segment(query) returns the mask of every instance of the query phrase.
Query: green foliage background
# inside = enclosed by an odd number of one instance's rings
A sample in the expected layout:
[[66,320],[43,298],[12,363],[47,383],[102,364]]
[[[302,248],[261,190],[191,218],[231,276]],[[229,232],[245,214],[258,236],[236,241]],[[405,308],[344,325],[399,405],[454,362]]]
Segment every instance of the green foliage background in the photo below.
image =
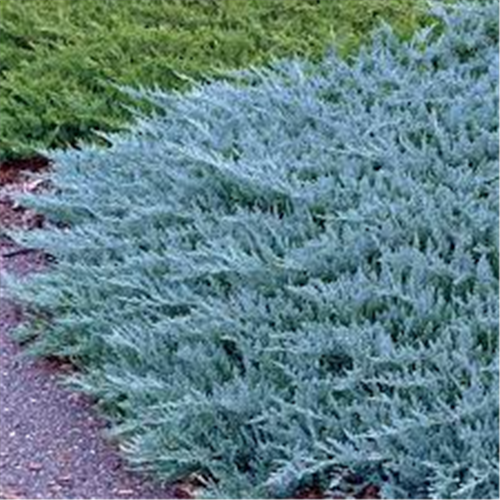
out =
[[424,0],[94,0],[0,0],[0,159],[32,154],[34,150],[77,144],[79,140],[96,139],[95,130],[116,131],[131,115],[123,106],[132,102],[110,83],[181,89],[189,82],[181,75],[197,78],[221,69],[263,64],[271,59],[296,54],[318,59],[333,42],[344,56],[353,51],[382,19],[390,23],[401,35],[407,35],[427,20]]

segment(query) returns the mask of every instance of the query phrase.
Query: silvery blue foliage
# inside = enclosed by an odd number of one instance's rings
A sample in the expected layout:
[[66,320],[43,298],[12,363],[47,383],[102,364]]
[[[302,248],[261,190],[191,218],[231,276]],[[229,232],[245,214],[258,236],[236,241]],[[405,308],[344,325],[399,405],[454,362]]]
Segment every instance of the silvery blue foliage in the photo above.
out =
[[444,28],[420,33],[405,44],[384,28],[355,59],[345,63],[332,54],[318,67],[303,61],[278,62],[271,69],[243,71],[226,80],[198,86],[186,95],[143,91],[163,111],[151,118],[141,118],[131,133],[111,137],[114,146],[57,153],[51,179],[57,190],[24,200],[55,223],[48,229],[21,236],[25,243],[43,247],[58,260],[53,268],[22,283],[17,293],[33,308],[33,323],[21,335],[37,335],[33,351],[72,357],[84,370],[75,383],[96,397],[111,421],[131,464],[171,480],[197,474],[210,481],[208,493],[220,497],[288,496],[313,482],[328,490],[344,467],[379,486],[387,498],[498,498],[498,105],[497,4],[468,3],[440,12]]

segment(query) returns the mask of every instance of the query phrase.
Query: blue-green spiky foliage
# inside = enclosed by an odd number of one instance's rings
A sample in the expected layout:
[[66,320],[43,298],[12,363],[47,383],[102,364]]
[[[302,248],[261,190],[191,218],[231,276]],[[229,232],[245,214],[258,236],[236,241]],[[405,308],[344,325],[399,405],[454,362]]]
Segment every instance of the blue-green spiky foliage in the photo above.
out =
[[342,466],[381,486],[386,498],[498,498],[498,226],[497,5],[485,2],[461,5],[440,14],[445,22],[442,36],[427,30],[404,44],[385,29],[349,64],[331,56],[318,67],[299,61],[284,62],[269,70],[237,74],[232,81],[201,85],[185,96],[158,92],[149,95],[165,112],[140,122],[132,132],[112,138],[112,149],[89,148],[56,154],[52,181],[55,191],[23,199],[55,223],[48,229],[21,236],[26,244],[43,247],[58,260],[50,271],[31,277],[19,287],[19,296],[32,306],[33,322],[18,335],[36,336],[33,351],[71,357],[83,368],[77,384],[97,398],[132,465],[172,480],[196,474],[210,482],[205,494],[221,497],[288,496],[314,482],[327,490]]

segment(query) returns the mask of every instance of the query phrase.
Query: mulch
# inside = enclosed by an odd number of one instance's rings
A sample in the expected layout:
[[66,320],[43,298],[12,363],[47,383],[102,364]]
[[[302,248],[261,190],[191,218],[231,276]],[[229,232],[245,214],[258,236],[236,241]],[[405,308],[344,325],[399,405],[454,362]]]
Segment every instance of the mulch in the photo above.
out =
[[[50,162],[43,157],[35,157],[30,160],[25,159],[21,160],[4,162],[0,164],[0,235],[3,228],[18,228],[29,229],[42,226],[43,222],[43,218],[38,214],[21,206],[12,198],[12,194],[20,192],[33,192],[42,189],[44,184],[41,180],[33,179],[34,175],[47,171],[50,167]],[[6,244],[0,240],[0,245]]]
[[42,156],[31,157],[33,158],[6,161],[0,164],[0,188],[9,185],[18,185],[22,182],[25,181],[30,173],[40,173],[46,171],[50,166],[50,161],[46,158]]

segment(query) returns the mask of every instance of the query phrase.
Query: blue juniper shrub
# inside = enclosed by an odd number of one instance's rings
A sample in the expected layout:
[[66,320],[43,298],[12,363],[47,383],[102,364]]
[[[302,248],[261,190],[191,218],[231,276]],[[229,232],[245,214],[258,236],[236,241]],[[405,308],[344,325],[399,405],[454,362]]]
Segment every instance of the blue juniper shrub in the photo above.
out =
[[[43,247],[57,258],[57,265],[12,287],[34,312],[34,320],[17,334],[34,340],[32,352],[72,357],[83,371],[72,383],[96,397],[131,464],[171,481],[196,474],[209,482],[204,494],[219,497],[288,497],[314,482],[326,490],[338,480],[337,471],[345,467],[381,488],[387,498],[498,498],[498,6],[493,2],[474,2],[440,10],[443,32],[421,31],[409,42],[402,42],[386,28],[349,63],[330,54],[320,65],[292,59],[267,69],[236,72],[229,80],[197,85],[189,94],[143,92],[165,112],[141,119],[129,133],[107,137],[114,145],[107,150],[92,146],[54,154],[53,192],[22,198],[55,224],[44,230],[18,236],[27,244]],[[51,320],[40,319],[39,310],[48,314]]]

